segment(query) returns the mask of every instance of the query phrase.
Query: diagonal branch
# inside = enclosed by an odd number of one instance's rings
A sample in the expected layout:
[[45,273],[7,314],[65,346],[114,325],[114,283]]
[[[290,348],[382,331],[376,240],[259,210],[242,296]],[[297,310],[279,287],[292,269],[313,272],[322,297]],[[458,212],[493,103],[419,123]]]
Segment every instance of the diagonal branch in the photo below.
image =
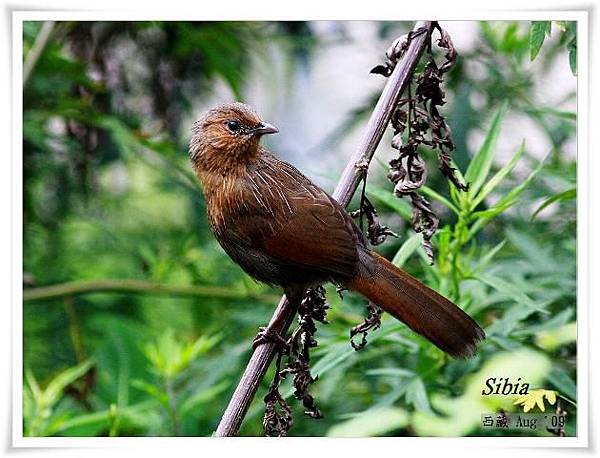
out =
[[[403,91],[406,87],[427,43],[433,27],[433,21],[419,21],[415,26],[409,46],[389,77],[356,150],[348,162],[332,195],[343,207],[348,205],[363,175],[358,172],[368,166],[380,141]],[[226,409],[216,431],[215,436],[232,436],[236,435],[245,416],[259,385],[275,354],[276,345],[272,343],[265,343],[256,348]],[[295,316],[295,307],[283,296],[271,320],[271,324],[276,325],[272,330],[279,335],[285,335]]]
[[44,50],[49,41],[55,25],[54,21],[45,21],[42,25],[41,29],[38,34],[32,47],[25,59],[23,66],[23,87],[26,86],[32,73]]
[[252,294],[242,291],[237,291],[231,288],[219,287],[205,285],[201,286],[191,285],[179,285],[160,283],[145,280],[125,279],[98,279],[94,280],[80,280],[46,286],[23,289],[23,301],[40,301],[86,294],[99,293],[127,293],[172,296],[179,296],[183,297],[190,296],[230,300],[251,299],[264,301],[278,297],[270,294]]

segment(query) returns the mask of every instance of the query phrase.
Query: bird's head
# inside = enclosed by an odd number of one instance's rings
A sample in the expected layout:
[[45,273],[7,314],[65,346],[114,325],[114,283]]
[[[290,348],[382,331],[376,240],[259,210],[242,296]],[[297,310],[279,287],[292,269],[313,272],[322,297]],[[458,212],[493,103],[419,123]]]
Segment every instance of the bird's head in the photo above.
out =
[[208,170],[226,172],[229,168],[251,161],[259,152],[259,142],[262,135],[276,133],[278,129],[262,120],[254,110],[243,103],[237,102],[218,106],[206,112],[194,123],[190,145],[190,156],[194,168]]

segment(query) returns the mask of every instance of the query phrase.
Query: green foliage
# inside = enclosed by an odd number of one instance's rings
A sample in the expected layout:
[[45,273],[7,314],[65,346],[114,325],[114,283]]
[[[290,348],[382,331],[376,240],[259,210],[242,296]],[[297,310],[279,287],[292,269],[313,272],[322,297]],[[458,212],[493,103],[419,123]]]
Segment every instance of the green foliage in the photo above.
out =
[[[194,105],[220,84],[240,99],[247,95],[247,79],[257,61],[263,69],[275,64],[263,50],[268,43],[286,63],[307,64],[336,40],[317,37],[307,23],[190,23],[186,22],[102,23],[58,23],[24,91],[24,273],[27,288],[80,280],[133,279],[168,285],[215,287],[235,292],[236,300],[202,296],[170,296],[127,292],[68,295],[24,303],[24,434],[32,436],[211,436],[245,365],[257,327],[267,322],[279,291],[251,281],[219,248],[206,225],[203,198],[188,165],[186,119]],[[568,432],[574,432],[577,416],[575,321],[576,317],[576,163],[563,150],[574,139],[576,115],[568,107],[536,99],[533,88],[557,55],[577,49],[574,23],[555,22],[561,33],[547,39],[548,26],[537,26],[535,62],[529,23],[484,22],[473,50],[461,50],[457,68],[448,73],[446,114],[457,146],[455,157],[459,175],[471,184],[468,192],[456,192],[433,169],[423,192],[440,216],[440,227],[434,238],[435,264],[431,267],[421,247],[421,236],[410,231],[411,204],[394,196],[389,182],[377,181],[374,163],[366,190],[384,222],[401,236],[378,247],[389,259],[460,305],[483,326],[488,337],[473,360],[453,360],[391,317],[384,315],[381,328],[369,334],[367,348],[356,353],[348,342],[348,330],[363,319],[364,303],[356,294],[344,294],[344,300],[329,286],[329,325],[319,327],[311,372],[320,379],[310,388],[326,418],[316,421],[303,416],[288,385],[283,390],[297,412],[291,434],[304,436],[439,435],[482,435],[478,423],[481,413],[497,410],[516,411],[515,399],[480,395],[486,376],[526,377],[535,389],[553,390],[568,412]],[[340,141],[370,113],[376,94],[359,94],[354,109],[331,138]],[[262,435],[263,395],[272,373],[266,374],[240,434]],[[531,120],[551,147],[547,155],[526,129],[506,132],[510,117]],[[381,50],[406,29],[406,24],[381,23]],[[30,50],[42,24],[34,22],[24,24],[24,55]],[[509,133],[522,144],[510,152],[504,144]],[[471,139],[478,133],[483,140],[473,150]]]
[[351,419],[337,424],[328,431],[327,435],[331,437],[366,437],[379,436],[394,430],[400,429],[406,425],[408,421],[408,416],[404,410],[397,408],[383,408],[381,409],[372,409],[355,416]]
[[[127,337],[127,327],[111,333],[117,350],[114,363],[107,358],[114,358],[115,352],[106,355],[102,347],[98,352],[98,362],[95,367],[99,375],[97,391],[98,399],[91,400],[96,406],[95,413],[86,413],[73,408],[71,400],[66,395],[66,389],[89,372],[93,364],[89,361],[63,371],[50,381],[43,391],[30,371],[26,371],[25,380],[24,408],[25,436],[63,435],[71,436],[94,435],[104,432],[111,436],[123,435],[140,430],[153,431],[157,434],[176,435],[184,434],[204,406],[227,388],[228,384],[223,381],[207,385],[198,381],[198,377],[207,376],[204,371],[191,367],[219,341],[219,336],[208,337],[202,336],[191,342],[181,342],[176,340],[172,329],[168,329],[154,342],[147,342],[142,349],[138,349],[139,343]],[[116,381],[109,378],[111,374],[115,375]],[[146,360],[141,356],[142,350]]]
[[538,54],[544,42],[546,36],[551,36],[551,21],[532,21],[530,32],[529,47],[530,45],[530,59],[533,61]]
[[482,385],[481,381],[493,377],[498,377],[497,373],[515,380],[519,377],[533,384],[538,384],[543,381],[550,369],[551,364],[547,356],[530,350],[520,350],[516,352],[503,352],[496,354],[485,363],[481,369],[470,376],[461,395],[456,397],[450,397],[440,394],[435,395],[432,400],[433,405],[441,415],[416,412],[413,418],[413,425],[419,435],[428,436],[462,436],[468,434],[479,426],[482,413],[495,412],[501,409],[508,411],[514,409],[512,397],[494,394],[487,396],[481,396]]
[[68,368],[57,375],[49,382],[45,389],[40,388],[33,374],[30,370],[26,370],[25,375],[25,382],[26,384],[24,392],[23,406],[25,425],[24,436],[43,436],[50,435],[57,429],[57,425],[61,420],[60,416],[54,416],[56,404],[60,401],[65,388],[89,371],[92,365],[92,361],[87,361],[72,368]]
[[[559,269],[560,261],[555,259],[530,236],[535,233],[522,226],[519,232],[507,228],[508,240],[499,240],[495,246],[478,235],[483,231],[489,230],[498,218],[511,218],[509,211],[520,202],[527,201],[523,196],[538,179],[547,164],[546,160],[539,161],[527,175],[508,187],[506,191],[499,191],[521,163],[527,152],[524,141],[509,161],[491,173],[496,160],[496,144],[507,109],[505,104],[496,113],[481,146],[471,161],[463,177],[469,184],[469,191],[462,193],[451,187],[449,200],[435,192],[426,191],[426,195],[456,214],[456,222],[441,227],[436,236],[437,257],[434,266],[428,266],[424,255],[420,258],[421,269],[431,285],[451,298],[476,317],[493,316],[499,313],[485,329],[488,338],[481,349],[484,353],[491,351],[490,344],[501,350],[529,351],[516,336],[532,335],[535,346],[545,351],[554,352],[575,341],[572,324],[565,324],[566,312],[553,319],[552,312],[566,292],[569,316],[574,308],[574,263]],[[468,434],[476,430],[482,412],[493,412],[500,404],[488,404],[479,394],[487,374],[498,374],[540,383],[546,380],[572,394],[573,379],[569,376],[558,382],[567,373],[561,369],[554,369],[561,375],[552,377],[550,361],[540,352],[519,354],[505,353],[502,360],[490,359],[485,369],[468,377],[463,394],[455,398],[436,394],[431,403],[435,410],[443,413],[446,417],[439,417],[431,412],[428,404],[414,405],[415,413],[409,422],[419,435],[432,435],[451,436]],[[377,202],[390,208],[409,221],[410,213],[403,205],[390,199],[383,188],[371,187],[370,196]],[[418,249],[420,237],[415,234],[407,237],[392,259],[400,266],[404,266],[412,253]],[[523,252],[524,258],[510,256],[503,261],[497,260],[506,250],[507,241]],[[445,364],[443,354],[429,364],[440,369],[435,381],[441,378]],[[554,196],[542,203],[544,208],[564,199]],[[403,371],[402,376],[416,376],[419,381],[423,380],[422,374]],[[502,408],[510,409],[510,399],[502,401]],[[487,204],[489,198],[500,194],[493,204]],[[563,283],[570,291],[561,290],[557,283]],[[542,284],[555,290],[542,290]],[[530,262],[531,266],[524,268],[523,262]],[[515,269],[514,263],[521,263],[522,267]],[[507,365],[519,367],[508,370]],[[386,374],[385,369],[377,374]]]
[[[560,41],[565,44],[568,52],[569,64],[572,74],[577,75],[577,42],[576,23],[567,21],[556,21],[556,25],[562,34]],[[530,57],[532,61],[536,58],[545,40],[546,36],[550,37],[551,33],[552,21],[532,21],[530,29],[529,39]]]
[[552,204],[557,202],[576,199],[576,186],[566,190],[555,194],[544,201],[532,215],[532,219],[536,217],[540,212]]
[[187,344],[181,344],[175,340],[174,334],[173,330],[167,330],[156,343],[147,343],[144,348],[144,353],[154,368],[158,371],[158,375],[165,379],[170,380],[189,366],[189,364],[201,354],[205,353],[213,347],[218,341],[219,337],[206,338],[202,336],[195,341]]

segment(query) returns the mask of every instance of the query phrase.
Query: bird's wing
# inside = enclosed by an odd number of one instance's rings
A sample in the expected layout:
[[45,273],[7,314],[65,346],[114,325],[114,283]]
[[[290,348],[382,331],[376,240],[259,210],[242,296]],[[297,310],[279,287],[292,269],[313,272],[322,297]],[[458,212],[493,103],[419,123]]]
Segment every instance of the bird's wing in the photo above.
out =
[[264,253],[277,260],[336,276],[352,276],[356,271],[358,259],[357,244],[364,244],[363,235],[339,203],[292,166],[284,162],[275,160],[259,170],[266,181],[273,182],[272,192],[276,195],[280,195],[282,203],[280,210],[285,214],[285,218],[278,218],[278,223],[272,226],[262,237],[262,249]]

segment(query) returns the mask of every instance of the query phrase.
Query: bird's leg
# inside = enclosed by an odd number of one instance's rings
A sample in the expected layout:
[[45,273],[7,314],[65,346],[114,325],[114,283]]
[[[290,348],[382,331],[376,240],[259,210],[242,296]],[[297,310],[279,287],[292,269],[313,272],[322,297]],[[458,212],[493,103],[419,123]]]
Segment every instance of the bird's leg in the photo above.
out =
[[259,327],[259,331],[253,341],[252,345],[253,351],[259,346],[266,343],[274,343],[279,347],[283,349],[287,349],[289,345],[287,340],[273,327],[271,322],[270,325],[263,327]]
[[[281,335],[281,331],[286,327],[289,317],[280,314],[275,316],[268,326],[259,328],[259,332],[255,338],[254,338],[252,346],[254,351],[259,346],[266,343],[274,343],[281,349],[287,350],[289,346],[288,340]],[[286,288],[285,292],[288,300],[294,308],[294,316],[298,308],[306,289],[303,287],[296,287],[294,288]]]

